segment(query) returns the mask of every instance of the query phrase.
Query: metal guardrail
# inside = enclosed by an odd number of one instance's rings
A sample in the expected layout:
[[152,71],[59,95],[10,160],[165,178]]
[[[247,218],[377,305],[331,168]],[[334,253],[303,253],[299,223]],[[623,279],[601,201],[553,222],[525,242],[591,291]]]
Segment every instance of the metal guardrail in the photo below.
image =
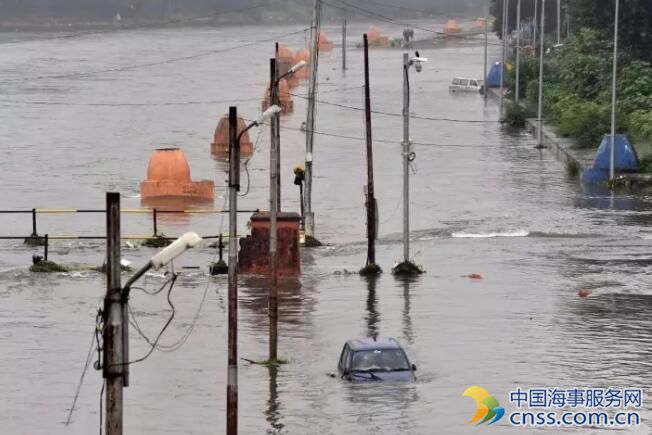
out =
[[[28,243],[29,238],[41,245],[43,236],[39,236],[37,229],[37,214],[65,214],[88,213],[106,213],[106,210],[100,209],[70,209],[64,208],[60,209],[36,208],[30,210],[0,210],[0,215],[5,214],[31,214],[32,218],[32,234],[28,236],[0,236],[0,240],[19,240],[23,239]],[[121,210],[121,213],[128,214],[151,214],[152,218],[153,231],[153,235],[149,236],[130,236],[122,237],[122,240],[151,240],[163,237],[167,239],[175,239],[173,238],[161,236],[158,231],[158,214],[214,214],[229,213],[229,210],[219,209],[206,209],[172,210],[152,208],[150,209],[127,209]],[[107,236],[70,236],[61,235],[57,236],[49,236],[49,240],[104,240]],[[238,213],[255,213],[261,211],[258,209],[250,210],[238,210]],[[221,236],[205,236],[204,239],[215,239]]]

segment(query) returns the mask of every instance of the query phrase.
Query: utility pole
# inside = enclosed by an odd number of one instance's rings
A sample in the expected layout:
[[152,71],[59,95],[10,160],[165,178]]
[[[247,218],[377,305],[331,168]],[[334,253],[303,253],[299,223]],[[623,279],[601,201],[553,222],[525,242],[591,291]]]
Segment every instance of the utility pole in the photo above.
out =
[[521,17],[521,0],[517,0],[517,23],[516,28],[517,32],[516,63],[516,81],[515,98],[515,102],[518,106],[520,103],[520,62],[521,40],[521,31],[520,27]]
[[[275,123],[275,133],[276,135],[274,143],[276,151],[276,172],[277,176],[276,181],[277,186],[276,189],[276,207],[277,212],[281,212],[281,157],[280,134],[280,114],[276,114],[272,121]],[[274,105],[279,105],[279,88],[280,64],[278,56],[279,45],[277,41],[275,45],[275,57],[276,61],[274,85],[274,96],[275,100],[271,103]]]
[[238,264],[237,253],[237,201],[240,184],[240,148],[237,131],[238,127],[237,107],[229,107],[229,161],[230,165],[229,172],[229,253],[228,276],[228,361],[227,384],[227,435],[237,435],[238,431],[238,368],[237,331],[238,327],[237,316],[237,294],[238,290],[237,283],[238,275],[237,268]]
[[123,435],[123,387],[128,386],[128,365],[124,364],[128,357],[127,343],[124,339],[128,332],[124,316],[126,306],[122,300],[121,286],[120,243],[120,194],[109,191],[106,196],[107,238],[107,291],[104,301],[104,321],[103,344],[104,348],[103,369],[103,374],[106,384],[105,402],[106,410],[106,435]]
[[343,20],[342,29],[342,71],[346,71],[346,49],[347,27],[347,20],[345,19]]
[[483,81],[485,85],[484,89],[484,93],[483,98],[484,96],[485,102],[488,98],[488,93],[487,89],[486,82],[488,71],[488,10],[489,6],[487,5],[485,6],[484,21],[484,70]]
[[611,126],[610,161],[609,181],[613,181],[615,177],[615,161],[616,131],[616,122],[617,80],[618,51],[619,35],[619,0],[616,0],[615,8],[614,31],[614,48],[613,57],[612,88]]
[[[276,141],[278,137],[277,130],[279,125],[277,122],[278,114],[275,114],[271,121],[272,127],[272,144],[270,147],[270,245],[269,243],[271,284],[269,295],[269,359],[271,363],[277,360],[277,336],[278,314],[278,290],[277,286],[278,282],[277,257],[277,220],[278,206],[277,202],[278,198],[276,191],[278,187],[277,180],[278,174]],[[270,59],[270,72],[271,88],[276,89],[275,83],[277,75],[276,59]],[[273,94],[272,101],[276,103],[276,92],[272,90]]]
[[557,44],[561,44],[561,0],[556,0],[557,2]]
[[395,275],[417,275],[423,273],[422,269],[410,261],[409,252],[409,168],[410,162],[415,159],[411,149],[412,143],[409,134],[409,105],[410,101],[409,90],[409,69],[413,64],[417,72],[421,71],[423,62],[428,60],[419,56],[417,51],[417,57],[411,60],[408,53],[404,53],[403,58],[403,139],[402,143],[403,171],[403,261],[392,268]]
[[535,0],[535,5],[533,21],[533,45],[532,43],[533,51],[533,55],[536,55],[537,40],[537,36],[538,32],[537,33],[538,25],[538,12],[539,0]]
[[368,47],[368,38],[366,33],[363,37],[364,52],[365,101],[366,152],[367,164],[366,209],[367,207],[367,228],[368,250],[366,266],[359,272],[364,275],[373,275],[383,272],[376,264],[375,253],[375,241],[377,237],[377,229],[376,225],[377,221],[376,208],[377,208],[374,190],[373,167],[373,150],[372,139],[371,116]]
[[545,30],[545,0],[542,0],[541,17],[540,49],[539,83],[538,104],[538,128],[537,135],[538,139],[536,148],[540,149],[544,148],[543,141],[543,121],[542,117],[543,103],[543,84],[544,66]]
[[507,24],[508,18],[508,6],[509,0],[503,0],[503,5],[502,36],[503,41],[502,48],[502,62],[500,74],[500,113],[501,121],[504,120],[505,115],[504,108],[504,73],[506,66],[507,35],[508,28]]
[[315,235],[315,221],[314,214],[312,210],[312,187],[313,165],[313,151],[315,119],[315,100],[318,84],[318,71],[319,51],[318,36],[320,28],[320,22],[321,0],[314,0],[314,6],[311,30],[311,40],[312,44],[311,59],[311,68],[308,92],[307,123],[306,140],[305,171],[305,223],[306,241],[310,238],[314,239]]

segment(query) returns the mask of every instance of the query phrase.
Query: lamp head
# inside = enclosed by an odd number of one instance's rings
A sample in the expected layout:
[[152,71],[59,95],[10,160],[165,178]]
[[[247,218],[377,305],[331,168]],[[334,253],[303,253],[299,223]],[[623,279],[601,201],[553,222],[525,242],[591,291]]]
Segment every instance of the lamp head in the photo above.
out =
[[153,269],[159,269],[169,263],[187,250],[197,245],[202,240],[200,236],[193,232],[187,232],[171,244],[151,258],[150,261]]
[[305,60],[301,60],[290,69],[289,72],[293,74],[299,71],[304,68],[307,64]]
[[281,106],[275,105],[271,105],[268,109],[264,111],[260,117],[255,121],[255,125],[259,125],[264,123],[271,118],[277,113],[281,112],[282,110]]

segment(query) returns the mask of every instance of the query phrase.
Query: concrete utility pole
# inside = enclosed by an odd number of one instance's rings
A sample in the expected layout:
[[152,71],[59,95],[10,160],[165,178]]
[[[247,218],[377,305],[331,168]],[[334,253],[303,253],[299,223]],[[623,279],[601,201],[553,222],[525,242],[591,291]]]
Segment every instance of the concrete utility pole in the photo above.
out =
[[537,135],[538,139],[536,148],[540,149],[544,148],[543,141],[543,121],[542,117],[543,103],[543,84],[544,66],[545,30],[545,0],[542,0],[541,19],[540,50],[540,58],[539,81],[538,108],[538,128]]
[[532,46],[533,48],[533,55],[536,55],[537,39],[538,31],[537,33],[538,27],[538,18],[539,0],[535,0],[535,5],[533,21],[533,42]]
[[105,429],[106,435],[123,435],[123,387],[128,385],[127,373],[129,366],[123,363],[129,358],[124,338],[128,333],[125,322],[121,291],[120,238],[120,194],[109,191],[106,196],[107,238],[107,291],[104,302],[104,321],[103,344],[104,348],[103,369],[103,376],[106,380],[105,405],[106,424]]
[[484,93],[483,98],[484,96],[485,102],[488,98],[488,93],[487,89],[486,82],[488,71],[488,10],[489,6],[487,5],[485,6],[484,23],[484,73],[483,77],[484,87]]
[[237,321],[237,281],[238,277],[237,270],[238,261],[237,256],[238,247],[237,228],[237,201],[240,184],[240,148],[237,127],[238,129],[237,107],[229,107],[229,161],[230,165],[229,172],[229,253],[228,276],[228,361],[227,384],[227,435],[237,435],[238,431],[238,362],[237,339],[238,326]]
[[[275,114],[271,121],[272,127],[272,145],[270,148],[270,242],[269,246],[270,254],[270,263],[271,285],[269,295],[269,358],[270,362],[276,361],[277,357],[277,337],[278,315],[278,285],[277,230],[278,197],[276,191],[278,187],[277,180],[278,175],[277,156],[277,148],[276,141],[278,136],[276,131],[278,127],[277,118],[279,118],[279,114]],[[277,71],[276,59],[270,59],[270,70],[271,90],[276,88]],[[272,101],[276,105],[276,92],[273,90]]]
[[[276,181],[277,184],[276,191],[277,200],[276,198],[277,212],[281,212],[281,157],[280,134],[280,114],[274,117],[275,127],[275,132],[276,136],[275,140],[276,154],[276,172],[277,176]],[[271,103],[274,105],[279,105],[279,87],[280,83],[279,79],[280,71],[280,64],[278,56],[279,45],[277,41],[275,45],[276,70],[276,76],[274,84],[275,86],[275,91],[274,95],[277,100]]]
[[376,202],[374,190],[373,165],[373,148],[372,139],[371,116],[370,91],[369,74],[368,42],[367,33],[363,35],[364,52],[365,102],[366,151],[367,163],[366,209],[367,207],[367,228],[368,252],[366,265],[359,273],[366,275],[372,275],[383,272],[376,264],[375,251],[375,241],[377,237],[377,225]]
[[557,44],[561,44],[561,0],[557,0]]
[[611,123],[610,162],[609,180],[613,181],[615,177],[615,156],[616,134],[616,122],[617,80],[618,51],[619,35],[619,0],[616,0],[615,8],[614,31],[614,50],[613,54],[612,91]]
[[311,30],[311,39],[312,43],[311,52],[311,71],[309,80],[308,97],[306,143],[305,168],[305,229],[306,239],[315,237],[315,221],[314,214],[312,210],[312,186],[313,164],[313,151],[315,119],[315,97],[317,92],[318,82],[318,71],[319,51],[318,36],[320,28],[320,22],[321,0],[314,0],[313,16]]
[[416,57],[410,60],[408,53],[404,53],[403,58],[403,139],[402,144],[403,172],[403,261],[393,268],[393,274],[404,275],[415,275],[423,273],[422,269],[410,261],[409,248],[409,164],[414,158],[414,154],[411,147],[412,143],[409,133],[410,96],[409,73],[409,68],[414,65],[417,72],[420,72],[422,68],[422,63],[428,60],[420,57],[417,51]]
[[516,28],[517,32],[516,63],[516,78],[515,101],[517,105],[520,104],[520,62],[521,40],[521,0],[517,0],[517,24]]
[[507,34],[508,28],[507,22],[508,20],[508,8],[509,0],[503,0],[503,6],[502,37],[503,41],[502,48],[502,62],[500,74],[500,112],[501,120],[504,120],[505,115],[504,108],[504,71],[506,67]]
[[347,25],[347,20],[345,19],[343,20],[342,29],[342,70],[346,72],[346,53]]

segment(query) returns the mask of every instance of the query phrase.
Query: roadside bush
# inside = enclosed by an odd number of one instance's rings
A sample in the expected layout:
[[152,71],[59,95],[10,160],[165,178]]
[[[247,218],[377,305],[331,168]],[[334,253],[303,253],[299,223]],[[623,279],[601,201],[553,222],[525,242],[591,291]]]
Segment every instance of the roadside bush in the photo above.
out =
[[646,142],[652,145],[652,111],[638,111],[629,115],[627,125],[629,131],[638,139]]
[[504,120],[507,125],[513,128],[518,128],[520,129],[525,128],[528,115],[528,111],[520,105],[513,103],[509,103],[506,109],[505,120]]

